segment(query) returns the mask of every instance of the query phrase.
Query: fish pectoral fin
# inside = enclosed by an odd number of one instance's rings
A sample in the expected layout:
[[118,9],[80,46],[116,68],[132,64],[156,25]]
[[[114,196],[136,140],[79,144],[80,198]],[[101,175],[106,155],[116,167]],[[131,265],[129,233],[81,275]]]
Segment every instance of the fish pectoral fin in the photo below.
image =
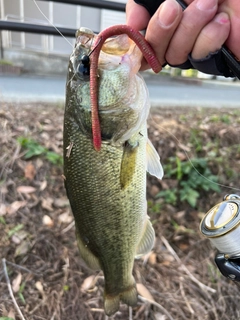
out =
[[150,140],[148,138],[147,145],[147,172],[148,172],[152,175],[157,177],[158,179],[162,179],[163,175],[163,169],[160,160],[160,158],[156,150]]
[[127,142],[126,142],[123,153],[121,164],[120,180],[121,188],[123,189],[127,187],[131,182],[135,171],[136,165],[136,161],[138,148],[138,144],[137,144],[134,146],[133,146]]
[[151,220],[146,220],[145,227],[140,241],[137,248],[137,252],[135,258],[140,258],[141,256],[146,254],[150,252],[152,249],[154,245],[155,237],[155,232],[150,221]]
[[88,267],[93,270],[101,270],[101,267],[98,259],[90,250],[82,240],[80,236],[78,231],[76,229],[76,235],[78,247],[80,254],[82,258]]

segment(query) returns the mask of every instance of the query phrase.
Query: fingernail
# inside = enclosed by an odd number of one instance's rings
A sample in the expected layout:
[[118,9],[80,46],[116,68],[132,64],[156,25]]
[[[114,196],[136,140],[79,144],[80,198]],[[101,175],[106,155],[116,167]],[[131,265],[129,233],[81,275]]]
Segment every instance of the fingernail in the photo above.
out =
[[218,23],[222,24],[226,24],[230,22],[229,17],[226,13],[220,13],[217,15],[216,16],[214,20]]
[[179,13],[180,9],[180,7],[176,0],[167,0],[160,6],[158,16],[158,21],[161,26],[167,28],[165,27],[169,27],[173,24],[177,17]]
[[217,1],[215,0],[198,0],[196,4],[197,8],[203,11],[211,10],[217,6]]

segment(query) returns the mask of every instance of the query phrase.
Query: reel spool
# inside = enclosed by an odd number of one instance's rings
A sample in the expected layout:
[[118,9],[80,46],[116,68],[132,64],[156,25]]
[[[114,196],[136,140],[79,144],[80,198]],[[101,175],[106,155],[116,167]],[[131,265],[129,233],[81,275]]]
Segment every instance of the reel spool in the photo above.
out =
[[240,281],[240,196],[234,194],[230,194],[225,196],[222,202],[216,205],[208,211],[202,220],[200,226],[200,230],[202,234],[210,240],[214,247],[216,247],[219,251],[215,258],[215,261],[219,269],[223,275],[232,279],[233,280]]

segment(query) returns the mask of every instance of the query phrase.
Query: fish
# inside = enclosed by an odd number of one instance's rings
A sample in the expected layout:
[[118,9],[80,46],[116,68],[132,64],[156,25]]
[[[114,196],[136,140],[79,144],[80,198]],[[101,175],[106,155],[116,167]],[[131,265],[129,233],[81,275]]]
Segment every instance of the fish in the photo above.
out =
[[147,120],[150,106],[148,90],[142,76],[138,73],[141,63],[142,55],[140,50],[128,36],[122,35],[106,40],[101,50],[98,63],[98,110],[101,127],[101,135],[102,143],[100,151],[96,151],[92,143],[92,129],[89,72],[88,60],[91,56],[93,40],[97,37],[92,31],[86,28],[80,28],[77,33],[75,46],[69,60],[66,88],[66,99],[64,117],[64,133],[63,137],[64,161],[64,181],[67,194],[75,221],[76,237],[81,258],[90,269],[103,271],[105,281],[104,294],[104,309],[106,314],[110,316],[118,311],[121,302],[131,306],[136,306],[138,294],[133,273],[134,259],[146,254],[153,248],[155,239],[154,230],[147,214],[146,187],[146,171],[160,179],[164,176],[158,153],[154,148],[147,135]]

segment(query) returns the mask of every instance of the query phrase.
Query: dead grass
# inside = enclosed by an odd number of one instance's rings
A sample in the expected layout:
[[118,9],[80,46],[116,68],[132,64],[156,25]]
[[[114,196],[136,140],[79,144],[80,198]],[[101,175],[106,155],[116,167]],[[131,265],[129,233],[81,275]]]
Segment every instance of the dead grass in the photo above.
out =
[[[49,320],[102,320],[107,319],[103,312],[103,277],[101,273],[92,274],[79,259],[74,232],[74,226],[62,180],[62,167],[49,161],[43,156],[36,156],[28,160],[24,159],[25,152],[19,145],[17,138],[21,136],[32,138],[47,149],[57,154],[62,154],[62,133],[63,111],[61,107],[45,105],[19,105],[3,104],[0,113],[0,141],[1,147],[0,162],[0,261],[6,259],[7,272],[15,300],[26,320],[44,319]],[[134,273],[139,291],[143,298],[139,298],[138,305],[130,312],[124,304],[120,310],[112,319],[193,320],[223,320],[240,319],[238,286],[220,275],[214,263],[215,252],[211,247],[208,240],[202,238],[198,231],[199,223],[204,212],[221,199],[227,189],[222,189],[222,194],[203,194],[195,210],[183,202],[175,206],[158,202],[154,196],[161,189],[171,188],[174,182],[169,179],[160,182],[150,177],[148,184],[148,199],[159,208],[160,212],[149,210],[156,232],[156,242],[154,250],[149,256],[135,262]],[[166,109],[162,108],[152,114],[149,123],[150,136],[159,152],[164,163],[168,157],[177,154],[183,158],[190,157],[197,154],[194,142],[189,135],[189,124],[198,130],[204,144],[215,144],[227,163],[214,169],[225,184],[237,185],[235,178],[239,177],[240,157],[238,149],[229,149],[230,146],[239,144],[239,113],[234,110],[214,110]],[[16,319],[21,319],[14,305],[7,283],[4,268],[0,264],[0,316]],[[234,168],[236,175],[227,180],[226,167]],[[208,151],[203,149],[202,156]]]

